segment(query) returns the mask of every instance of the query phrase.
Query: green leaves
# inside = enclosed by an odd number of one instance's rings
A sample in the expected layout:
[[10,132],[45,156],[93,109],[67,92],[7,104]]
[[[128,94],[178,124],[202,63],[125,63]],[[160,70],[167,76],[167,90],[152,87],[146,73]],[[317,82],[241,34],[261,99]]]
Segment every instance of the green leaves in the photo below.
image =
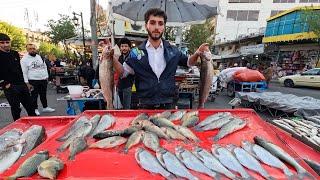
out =
[[319,40],[320,36],[320,10],[316,10],[311,8],[306,7],[304,11],[302,13],[302,21],[308,24],[310,31],[314,32],[317,36]]
[[55,57],[60,58],[61,58],[64,56],[64,52],[63,49],[56,45],[51,43],[43,42],[42,42],[39,47],[39,53],[42,55],[55,55]]
[[13,50],[20,51],[25,49],[26,41],[26,37],[25,37],[22,29],[16,27],[5,22],[0,21],[0,32],[7,34],[11,39],[11,45]]

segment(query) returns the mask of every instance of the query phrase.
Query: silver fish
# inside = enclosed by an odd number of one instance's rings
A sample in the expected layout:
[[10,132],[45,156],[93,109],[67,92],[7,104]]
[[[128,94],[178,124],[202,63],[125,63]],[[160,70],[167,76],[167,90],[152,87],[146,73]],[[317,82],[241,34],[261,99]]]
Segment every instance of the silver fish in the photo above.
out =
[[248,152],[241,148],[231,144],[230,143],[227,147],[235,156],[241,164],[245,167],[258,173],[262,176],[267,179],[273,179],[268,173],[261,165],[257,159],[256,159],[248,153]]
[[0,173],[2,173],[7,169],[11,167],[19,158],[22,152],[23,146],[23,144],[19,143],[13,146],[7,147],[1,150],[0,151]]
[[57,176],[59,172],[60,171],[64,168],[64,164],[62,160],[61,160],[56,157],[52,157],[47,160],[43,161],[38,167],[38,173],[41,177],[46,178],[52,179],[56,179]]
[[198,178],[192,175],[188,170],[178,159],[175,155],[165,149],[161,148],[156,152],[156,156],[159,161],[163,167],[164,167],[170,172],[178,176],[178,177],[182,177],[193,180],[197,180]]
[[242,148],[243,148],[254,156],[262,162],[272,167],[274,167],[282,170],[284,173],[288,178],[289,179],[293,179],[294,174],[289,170],[287,166],[276,157],[274,156],[269,152],[260,146],[256,144],[253,144],[248,141],[243,141],[241,142]]
[[305,170],[295,159],[278,146],[268,141],[261,137],[257,136],[255,136],[254,139],[255,143],[261,146],[267,150],[272,154],[282,160],[293,166],[297,171],[300,178],[307,177],[312,178],[310,179],[315,179],[312,175]]
[[21,139],[25,139],[26,142],[25,143],[22,151],[21,156],[24,156],[25,155],[36,147],[44,141],[45,135],[45,128],[42,126],[37,125],[33,125],[21,135]]
[[181,110],[177,111],[171,114],[168,119],[169,121],[180,120],[186,112],[185,110]]
[[206,131],[218,129],[222,127],[224,125],[231,121],[234,118],[228,117],[224,117],[215,121],[210,124],[207,124],[207,125],[200,128],[195,129],[198,131]]
[[193,149],[193,154],[197,157],[203,162],[205,166],[214,171],[225,175],[227,177],[231,179],[236,179],[237,177],[220,163],[219,160],[210,153],[204,149],[200,148],[201,147],[197,147]]
[[186,113],[182,116],[181,121],[182,122],[183,122],[189,118],[189,117],[194,116],[198,116],[199,115],[199,111],[191,111]]
[[160,127],[169,127],[174,128],[175,126],[176,125],[167,119],[165,118],[151,118],[150,121],[156,125]]
[[137,148],[135,154],[135,158],[139,165],[144,169],[152,173],[154,173],[162,175],[164,178],[169,179],[174,179],[174,176],[169,172],[165,169],[164,169],[157,159],[150,153],[146,150],[142,148]]
[[209,47],[206,47],[206,50],[202,56],[201,54],[201,62],[200,73],[199,92],[199,103],[198,108],[204,108],[204,104],[206,101],[209,95],[209,92],[212,84],[213,74],[213,67],[212,60],[212,56],[209,50]]
[[236,118],[232,120],[226,124],[222,126],[222,127],[218,133],[218,134],[212,139],[216,142],[220,140],[222,138],[232,133],[245,127],[247,123],[243,120],[239,118]]
[[187,138],[175,130],[169,127],[161,127],[161,131],[162,129],[164,133],[165,132],[167,136],[168,136],[172,139],[180,140],[185,141],[187,141]]
[[164,111],[160,113],[158,113],[152,116],[153,117],[161,118],[165,118],[168,119],[171,115],[172,114],[171,111],[167,110],[165,111]]
[[209,124],[211,124],[216,121],[222,118],[226,117],[230,117],[231,115],[231,113],[229,112],[218,112],[220,113],[213,114],[207,117],[196,126],[196,130],[198,128],[200,128]]
[[137,121],[144,120],[148,120],[149,118],[148,114],[144,113],[141,113],[135,117],[131,122],[130,125],[136,125]]
[[123,144],[127,142],[127,139],[123,137],[119,136],[114,136],[112,137],[106,138],[96,142],[90,145],[89,148],[98,148],[103,149],[112,148]]
[[246,171],[236,158],[233,155],[229,150],[216,144],[215,143],[212,147],[212,154],[219,159],[220,162],[226,167],[231,170],[236,172],[240,174],[243,178],[250,179],[251,177]]
[[87,143],[84,137],[78,137],[76,138],[75,138],[73,142],[70,144],[69,149],[70,153],[68,159],[70,160],[74,160],[76,155],[77,154],[83,151],[87,148]]
[[24,132],[20,129],[13,128],[15,129],[12,129],[8,131],[7,131],[0,135],[0,151],[4,149],[8,146],[16,144],[16,143],[20,138],[23,133]]
[[162,130],[162,128],[157,127],[159,126],[151,125],[146,125],[148,126],[144,126],[143,129],[146,131],[152,132],[156,134],[158,137],[167,139],[168,140],[170,139],[168,135]]
[[143,130],[139,130],[139,131],[134,132],[129,138],[127,141],[127,142],[124,149],[124,153],[128,153],[128,152],[131,147],[140,143],[142,139],[143,133],[144,135],[144,131]]
[[91,118],[90,119],[91,125],[92,123],[92,128],[90,134],[89,132],[89,136],[93,136],[93,133],[99,122],[101,117],[98,113],[97,115],[96,115]]
[[20,177],[29,177],[36,173],[38,167],[41,163],[49,158],[49,154],[48,151],[44,150],[46,151],[40,151],[37,153],[36,153],[24,161],[19,167],[13,175],[8,178],[9,179],[16,179]]
[[186,167],[190,169],[198,172],[203,173],[207,175],[216,179],[219,176],[214,172],[212,171],[207,167],[195,156],[189,151],[185,149],[180,146],[178,146],[177,148],[176,146],[175,153],[176,157],[182,162],[183,162]]
[[193,127],[198,123],[199,120],[199,117],[197,116],[192,116],[190,117],[183,122],[182,121],[182,126],[186,127],[190,127],[188,128]]
[[192,131],[185,127],[181,126],[175,126],[175,130],[177,130],[177,132],[178,132],[189,139],[194,141],[195,142],[200,142],[200,140]]
[[110,114],[106,114],[102,116],[97,126],[93,132],[92,134],[94,135],[98,133],[102,132],[106,129],[108,129],[113,126],[115,122],[115,118]]
[[156,152],[159,149],[160,145],[158,136],[151,132],[145,131],[143,135],[142,141],[145,146],[150,149]]
[[66,131],[64,135],[58,138],[57,137],[57,141],[64,141],[68,139],[73,133],[74,135],[74,130],[75,132],[78,128],[79,130],[79,127],[83,126],[83,124],[89,122],[88,118],[85,116],[81,116],[78,120],[73,123],[70,128]]

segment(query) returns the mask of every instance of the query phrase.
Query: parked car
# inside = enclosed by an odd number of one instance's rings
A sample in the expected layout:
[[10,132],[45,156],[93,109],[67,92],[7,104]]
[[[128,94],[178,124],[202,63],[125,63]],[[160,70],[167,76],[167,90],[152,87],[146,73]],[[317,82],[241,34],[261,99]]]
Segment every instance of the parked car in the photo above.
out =
[[316,87],[320,87],[320,68],[316,68],[303,72],[304,73],[294,75],[286,76],[279,78],[279,82],[285,86],[287,87],[302,86]]

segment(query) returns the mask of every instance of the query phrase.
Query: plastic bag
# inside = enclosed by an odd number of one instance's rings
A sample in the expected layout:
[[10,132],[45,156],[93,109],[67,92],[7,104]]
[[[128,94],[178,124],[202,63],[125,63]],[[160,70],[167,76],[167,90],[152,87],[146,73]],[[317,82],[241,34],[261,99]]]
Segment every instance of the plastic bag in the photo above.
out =
[[245,70],[238,70],[238,71],[234,73],[233,78],[235,80],[242,82],[253,82],[264,81],[265,79],[265,78],[259,71],[255,70],[247,69],[243,69]]

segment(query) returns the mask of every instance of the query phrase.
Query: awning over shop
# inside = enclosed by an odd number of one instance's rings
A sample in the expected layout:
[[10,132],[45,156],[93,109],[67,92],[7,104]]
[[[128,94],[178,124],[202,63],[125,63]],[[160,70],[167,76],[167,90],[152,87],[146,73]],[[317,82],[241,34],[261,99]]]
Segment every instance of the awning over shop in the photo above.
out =
[[240,54],[238,53],[232,53],[234,54],[222,55],[214,55],[213,58],[214,60],[225,59],[235,58],[240,57]]
[[264,37],[263,39],[263,43],[281,42],[297,41],[300,40],[316,39],[318,38],[316,34],[312,32],[306,32],[302,33],[290,34],[274,36]]
[[264,53],[264,44],[256,44],[258,45],[254,45],[244,46],[240,47],[240,54],[243,56],[256,55]]

